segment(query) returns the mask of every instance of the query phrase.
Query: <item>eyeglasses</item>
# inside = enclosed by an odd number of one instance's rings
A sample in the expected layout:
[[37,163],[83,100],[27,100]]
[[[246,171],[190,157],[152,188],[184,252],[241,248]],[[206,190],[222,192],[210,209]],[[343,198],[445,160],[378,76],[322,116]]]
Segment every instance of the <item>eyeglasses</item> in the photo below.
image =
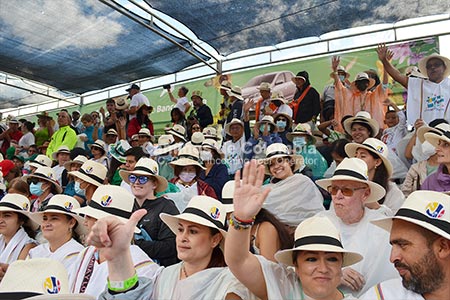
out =
[[148,176],[141,175],[139,176],[133,175],[129,175],[128,178],[130,183],[133,184],[137,181],[138,181],[138,183],[142,185],[147,183],[150,179]]
[[332,195],[336,195],[339,190],[341,191],[344,196],[349,197],[353,196],[354,192],[358,190],[366,189],[367,187],[352,188],[348,187],[329,186],[328,185],[327,191]]
[[435,64],[429,63],[431,64],[427,64],[426,67],[427,70],[434,68],[438,68],[444,65],[442,64],[444,63],[433,63]]

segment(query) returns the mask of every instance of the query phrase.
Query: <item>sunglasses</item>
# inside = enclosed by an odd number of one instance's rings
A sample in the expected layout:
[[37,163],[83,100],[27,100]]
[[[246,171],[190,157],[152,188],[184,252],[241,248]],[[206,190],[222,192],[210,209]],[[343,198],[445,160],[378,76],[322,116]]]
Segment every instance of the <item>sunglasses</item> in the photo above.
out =
[[339,190],[341,191],[344,196],[349,197],[353,196],[354,192],[358,190],[366,189],[367,187],[352,188],[348,187],[342,187],[332,186],[328,186],[327,190],[332,196],[336,195]]
[[128,178],[130,183],[133,184],[137,181],[138,181],[138,183],[142,185],[147,183],[150,179],[148,176],[141,175],[139,176],[133,175],[129,175]]

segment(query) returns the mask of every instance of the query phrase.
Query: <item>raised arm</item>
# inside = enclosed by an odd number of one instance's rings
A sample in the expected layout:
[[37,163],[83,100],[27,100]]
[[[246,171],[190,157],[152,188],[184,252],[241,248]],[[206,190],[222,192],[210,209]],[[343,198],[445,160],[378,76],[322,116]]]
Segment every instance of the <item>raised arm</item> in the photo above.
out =
[[107,278],[111,281],[124,281],[134,276],[135,270],[130,251],[130,243],[134,234],[134,229],[139,221],[147,212],[145,209],[140,209],[132,214],[128,222],[124,224],[117,217],[108,217],[99,219],[93,227],[87,239],[88,244],[92,245],[101,250],[107,261],[109,273]]
[[406,88],[408,87],[408,76],[404,75],[398,70],[390,63],[390,58],[392,58],[393,53],[389,50],[388,49],[385,44],[379,44],[377,50],[379,60],[381,61],[383,65],[386,72],[396,81]]
[[252,221],[261,208],[264,201],[271,189],[260,190],[264,179],[264,166],[257,165],[257,161],[253,160],[246,163],[243,170],[243,179],[241,184],[240,179],[240,170],[235,174],[235,188],[233,200],[234,210],[232,217],[233,225],[230,224],[225,244],[225,259],[230,269],[237,279],[242,283],[254,294],[261,299],[267,299],[267,291],[266,284],[261,266],[256,256],[249,252],[250,238],[250,226],[245,229],[239,226],[239,222],[244,223]]

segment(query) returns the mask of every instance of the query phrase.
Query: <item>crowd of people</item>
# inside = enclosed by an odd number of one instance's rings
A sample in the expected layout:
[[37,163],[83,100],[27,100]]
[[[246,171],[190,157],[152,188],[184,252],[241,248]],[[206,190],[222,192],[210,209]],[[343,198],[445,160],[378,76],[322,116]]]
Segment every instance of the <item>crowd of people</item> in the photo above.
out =
[[[37,115],[37,125],[27,120],[10,118],[0,134],[2,156],[0,163],[0,299],[5,293],[16,294],[16,299],[25,299],[25,293],[70,295],[96,299],[362,299],[448,299],[450,294],[450,128],[447,108],[450,103],[450,59],[436,54],[425,57],[406,74],[400,73],[390,62],[393,54],[384,44],[376,50],[385,70],[381,80],[374,70],[357,73],[353,82],[338,56],[331,59],[331,77],[335,81],[320,94],[311,86],[308,71],[301,71],[292,79],[297,89],[293,100],[287,101],[281,92],[273,92],[270,83],[260,83],[261,99],[244,99],[240,88],[223,79],[219,93],[223,96],[218,121],[203,100],[202,92],[179,87],[176,98],[168,86],[169,99],[174,103],[170,123],[157,139],[151,118],[152,104],[135,83],[127,89],[128,97],[108,99],[105,108],[89,113],[58,111],[56,123],[46,112]],[[41,258],[59,262],[63,284],[33,284],[33,280],[17,288],[11,282],[17,269],[38,265]],[[401,109],[390,99],[389,76],[407,89],[407,101]],[[49,268],[34,268],[45,275]],[[408,123],[415,125],[408,131]]]

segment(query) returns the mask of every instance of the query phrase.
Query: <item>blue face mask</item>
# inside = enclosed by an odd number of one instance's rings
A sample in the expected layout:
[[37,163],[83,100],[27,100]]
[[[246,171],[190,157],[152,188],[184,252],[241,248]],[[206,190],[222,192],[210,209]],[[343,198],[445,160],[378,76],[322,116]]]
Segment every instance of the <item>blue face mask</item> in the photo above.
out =
[[284,129],[285,128],[287,124],[286,125],[286,121],[278,120],[276,123],[277,127],[281,129]]
[[294,137],[293,140],[293,147],[294,145],[295,149],[300,149],[300,151],[302,147],[306,145],[306,141],[305,137]]
[[42,195],[44,191],[42,189],[42,182],[37,182],[39,183],[31,183],[30,186],[30,192],[31,194],[36,196],[40,196]]
[[345,75],[339,75],[339,78],[342,83],[345,79]]
[[261,124],[260,127],[260,132],[264,132],[265,128],[265,124]]
[[78,181],[75,181],[74,189],[76,194],[81,196],[85,196],[85,190],[81,189],[80,184]]

